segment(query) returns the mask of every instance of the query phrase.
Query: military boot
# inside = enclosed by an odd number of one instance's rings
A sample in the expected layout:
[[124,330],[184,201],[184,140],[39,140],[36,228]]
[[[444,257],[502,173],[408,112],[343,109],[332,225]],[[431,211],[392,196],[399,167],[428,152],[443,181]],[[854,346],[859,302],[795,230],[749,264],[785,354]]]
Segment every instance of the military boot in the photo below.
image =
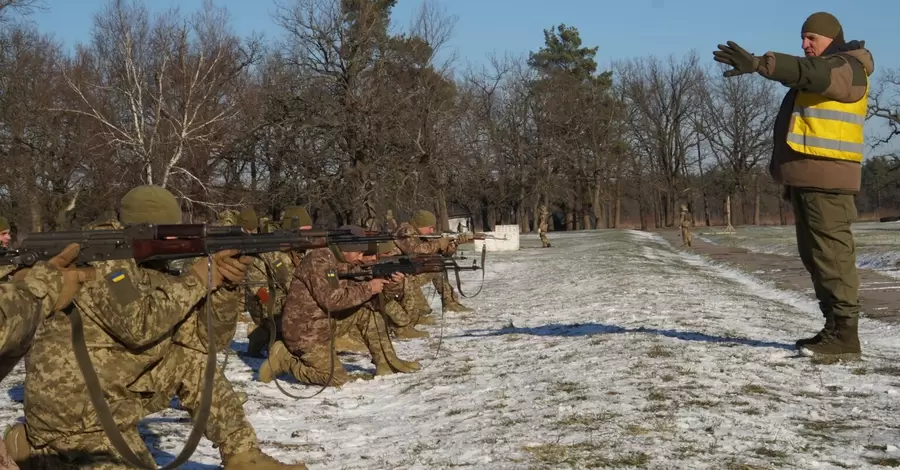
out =
[[420,315],[419,315],[415,323],[415,324],[420,325],[434,325],[437,323],[433,316],[431,315],[422,314]]
[[273,344],[269,352],[269,356],[263,363],[259,370],[259,380],[264,383],[269,383],[279,375],[283,373],[291,372],[292,363],[297,360],[287,349],[283,342],[279,341]]
[[267,348],[269,337],[269,332],[268,328],[258,327],[257,325],[248,335],[248,345],[247,352],[241,355],[245,357],[259,358],[263,358],[266,356],[262,352]]
[[223,460],[223,466],[224,470],[309,470],[305,464],[301,463],[286,464],[279,461],[257,449],[252,451],[242,453],[231,456],[226,456]]
[[25,425],[22,423],[18,423],[6,429],[3,438],[4,444],[8,456],[19,466],[20,470],[25,470],[30,468],[27,462],[31,455],[32,449],[27,438]]
[[468,312],[473,312],[474,309],[465,306],[461,304],[458,300],[450,298],[445,300],[444,305],[444,310],[452,312],[459,312],[463,313]]
[[856,360],[861,358],[861,347],[858,336],[858,318],[848,317],[834,317],[834,327],[830,332],[824,330],[821,339],[818,343],[807,344],[801,347],[800,352],[809,356],[848,360]]
[[421,365],[417,362],[404,361],[398,358],[392,349],[387,349],[383,347],[374,346],[372,353],[372,361],[376,367],[375,376],[389,375],[395,373],[409,373],[417,371],[421,369]]
[[362,353],[368,352],[368,350],[358,333],[357,329],[351,329],[350,333],[334,338],[334,347],[335,351]]
[[825,315],[826,320],[824,328],[814,336],[809,338],[804,338],[796,341],[795,348],[798,350],[808,345],[817,344],[821,342],[824,336],[831,332],[834,328],[835,324],[833,315]]
[[390,366],[395,372],[404,373],[412,373],[421,370],[422,367],[420,363],[416,361],[408,361],[400,359],[392,348],[386,348],[384,351],[384,355]]
[[422,338],[430,337],[430,333],[416,329],[413,325],[408,325],[403,327],[396,327],[393,329],[394,335],[396,340],[402,340]]

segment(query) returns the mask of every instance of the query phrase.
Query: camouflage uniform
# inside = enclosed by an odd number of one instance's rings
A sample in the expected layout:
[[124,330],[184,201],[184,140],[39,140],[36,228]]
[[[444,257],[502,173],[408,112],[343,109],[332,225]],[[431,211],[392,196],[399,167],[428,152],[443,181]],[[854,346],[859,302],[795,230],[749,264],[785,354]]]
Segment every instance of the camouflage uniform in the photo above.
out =
[[[303,256],[303,251],[292,251],[290,252],[271,252],[262,254],[256,259],[248,272],[247,308],[255,326],[248,332],[248,348],[247,355],[251,357],[263,357],[263,351],[267,349],[271,336],[271,326],[274,322],[276,340],[282,340],[282,312],[286,298],[293,280],[293,274]],[[292,226],[303,227],[312,226],[312,219],[303,207],[293,206],[285,210],[280,223],[284,226]],[[274,317],[270,322],[268,318],[268,308],[269,297],[274,295],[273,311]],[[270,293],[269,285],[269,267],[272,271],[271,273],[275,291]]]
[[[98,280],[86,283],[75,298],[74,307],[83,314],[85,343],[114,418],[133,452],[148,465],[154,465],[153,459],[138,433],[137,424],[143,417],[169,407],[171,397],[177,396],[182,406],[194,417],[198,411],[207,346],[206,301],[211,303],[215,339],[218,351],[228,348],[244,305],[240,289],[224,284],[207,297],[207,286],[195,272],[176,277],[156,269],[139,266],[132,259],[92,263]],[[84,456],[104,456],[103,463],[89,468],[116,469],[129,468],[116,452],[99,424],[71,347],[71,323],[63,314],[50,317],[39,326],[34,344],[26,359],[25,410],[27,436],[32,454],[41,458],[54,457],[75,468],[84,468],[89,464]],[[213,388],[213,404],[204,435],[218,447],[226,469],[263,468],[305,469],[304,464],[284,465],[261,453],[254,430],[245,417],[240,400],[221,370],[217,370]],[[122,199],[121,223],[180,223],[180,209],[172,194],[154,185],[134,188]],[[199,270],[206,271],[206,259],[200,259]]]
[[[386,346],[389,340],[383,317],[371,302],[376,300],[368,282],[338,279],[337,275],[350,271],[354,266],[345,262],[341,250],[334,248],[313,249],[306,254],[297,270],[284,308],[283,327],[284,342],[277,342],[259,373],[261,381],[268,382],[281,373],[288,372],[303,383],[340,386],[348,381],[349,377],[340,360],[330,346],[331,335],[338,337],[353,329],[358,330],[371,354],[378,375],[394,372],[406,372],[417,369],[417,364],[399,360]],[[343,251],[366,251],[366,246],[350,247],[344,246]],[[326,382],[333,373],[331,383]]]
[[[0,282],[7,282],[9,276],[16,268],[13,266],[0,266]],[[9,222],[4,217],[0,216],[0,232],[1,232],[11,229]],[[0,249],[7,248],[9,247],[0,245]]]
[[690,229],[693,219],[691,214],[686,205],[681,205],[680,221],[679,223],[683,245],[690,247],[692,242],[692,237]]
[[540,239],[544,248],[551,247],[548,237],[546,235],[549,229],[549,219],[550,213],[548,209],[545,205],[540,206],[539,218],[538,231]]
[[[0,380],[6,377],[30,348],[35,333],[42,318],[54,311],[63,283],[63,279],[58,269],[48,263],[38,263],[26,272],[24,270],[15,283],[0,284],[0,339]],[[20,468],[12,459],[17,457],[17,436],[11,436],[12,457],[7,451],[7,444],[0,438],[0,469],[11,470]]]
[[[420,210],[414,216],[411,221],[400,224],[395,234],[400,237],[396,242],[404,253],[419,254],[433,254],[438,253],[452,255],[456,249],[455,244],[449,239],[427,240],[419,237],[420,233],[418,227],[432,227],[436,225],[436,217],[429,211]],[[420,287],[431,282],[437,292],[441,295],[443,307],[448,311],[463,312],[469,312],[473,310],[463,305],[459,302],[445,272],[424,274],[415,276],[411,283]],[[413,297],[412,301],[421,302],[417,307],[424,314],[430,313],[431,309],[423,295]]]

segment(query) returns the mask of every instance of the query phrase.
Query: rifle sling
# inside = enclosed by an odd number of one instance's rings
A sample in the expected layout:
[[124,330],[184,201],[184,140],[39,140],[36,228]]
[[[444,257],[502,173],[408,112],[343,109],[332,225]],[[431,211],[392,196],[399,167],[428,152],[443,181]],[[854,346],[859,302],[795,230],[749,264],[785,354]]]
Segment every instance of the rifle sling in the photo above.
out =
[[161,468],[146,465],[133,453],[121,432],[104,397],[103,390],[90,358],[84,336],[82,316],[78,308],[74,307],[67,316],[71,324],[71,337],[75,358],[84,380],[90,398],[102,428],[114,448],[128,465],[145,470],[168,470],[177,468],[186,462],[193,454],[206,428],[210,412],[216,367],[216,352],[210,297],[211,293],[208,293],[204,305],[207,317],[207,358],[204,370],[203,382],[198,413],[194,419],[194,423],[184,447],[172,462]]

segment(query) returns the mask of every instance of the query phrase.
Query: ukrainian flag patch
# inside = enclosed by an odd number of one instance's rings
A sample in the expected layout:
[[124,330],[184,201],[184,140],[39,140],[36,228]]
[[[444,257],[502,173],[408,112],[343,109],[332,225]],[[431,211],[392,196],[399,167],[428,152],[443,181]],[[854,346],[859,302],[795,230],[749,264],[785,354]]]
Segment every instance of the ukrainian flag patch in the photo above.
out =
[[279,261],[277,261],[275,265],[276,268],[281,268],[279,267],[283,266],[283,262]]
[[114,272],[109,275],[109,279],[114,283],[120,282],[121,281],[125,279],[126,277],[125,273],[122,271],[116,271],[118,272]]

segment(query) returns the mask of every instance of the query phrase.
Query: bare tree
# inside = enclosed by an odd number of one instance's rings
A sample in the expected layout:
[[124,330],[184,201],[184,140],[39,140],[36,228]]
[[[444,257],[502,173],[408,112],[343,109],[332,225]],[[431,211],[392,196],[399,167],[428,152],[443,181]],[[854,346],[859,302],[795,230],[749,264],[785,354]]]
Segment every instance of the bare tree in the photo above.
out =
[[[721,76],[726,67],[720,66],[709,72],[705,78],[704,92],[699,94],[703,109],[699,130],[710,145],[714,157],[725,178],[724,192],[728,202],[725,209],[726,213],[733,213],[731,203],[735,197],[739,198],[739,206],[742,210],[743,223],[760,224],[760,203],[759,164],[771,156],[771,134],[778,108],[778,104],[774,82],[747,75],[728,78]],[[752,196],[753,215],[751,220],[748,211]]]
[[[169,187],[190,201],[210,191],[211,175],[205,174],[207,165],[187,160],[188,156],[206,159],[214,158],[223,145],[223,134],[237,118],[237,108],[229,103],[235,99],[234,86],[242,72],[256,60],[256,44],[243,44],[229,30],[227,12],[207,1],[201,10],[184,20],[175,9],[152,18],[141,3],[126,4],[124,0],[114,0],[102,14],[96,15],[92,48],[84,52],[101,72],[99,82],[80,84],[69,78],[69,84],[80,98],[81,107],[60,110],[91,117],[103,124],[105,142],[116,150],[121,168],[141,168],[140,180],[145,183]],[[180,184],[172,186],[173,178],[179,178]]]
[[693,117],[700,110],[696,98],[702,75],[696,53],[692,52],[678,61],[672,55],[664,62],[654,57],[627,61],[619,64],[618,71],[620,85],[631,109],[630,121],[628,129],[634,150],[653,158],[654,171],[659,175],[659,190],[658,206],[661,212],[657,216],[658,226],[668,226],[674,224],[677,204],[685,188],[684,171],[689,145],[695,140],[690,138],[694,130]]

